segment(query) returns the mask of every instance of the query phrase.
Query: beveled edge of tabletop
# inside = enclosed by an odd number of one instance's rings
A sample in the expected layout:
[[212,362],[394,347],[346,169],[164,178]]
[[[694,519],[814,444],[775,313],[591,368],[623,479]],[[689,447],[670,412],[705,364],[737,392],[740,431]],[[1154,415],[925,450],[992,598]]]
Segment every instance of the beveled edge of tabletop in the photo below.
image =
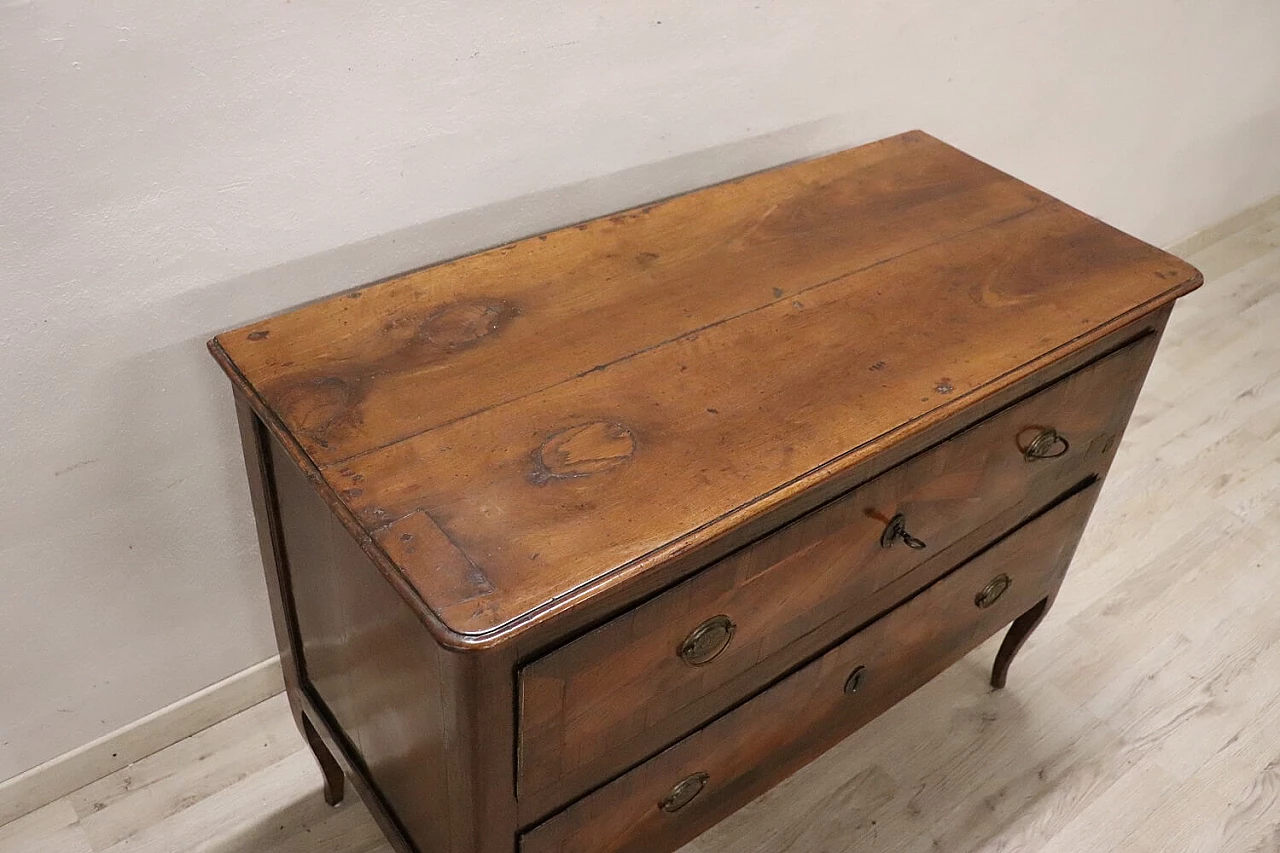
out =
[[[329,482],[288,428],[260,395],[221,344],[220,339],[257,325],[256,321],[219,333],[207,342],[208,350],[230,379],[236,392],[242,395],[348,531],[442,646],[459,651],[479,651],[510,642],[514,637],[587,600],[624,585],[656,566],[700,551],[739,526],[780,510],[802,493],[851,474],[867,460],[938,426],[952,417],[1028,377],[1045,366],[1080,351],[1202,286],[1204,278],[1197,268],[1163,250],[1151,246],[1184,273],[1168,289],[1010,371],[837,456],[766,493],[533,608],[483,630],[462,632],[433,610],[399,566],[385,552]],[[450,263],[460,258],[452,258],[348,289],[306,304],[340,298],[348,292],[398,280],[419,270]],[[477,255],[540,236],[535,234],[460,257]],[[652,206],[662,199],[584,221],[593,221]],[[669,197],[674,198],[751,176],[742,175]],[[816,157],[783,163],[752,175],[810,160]],[[909,131],[931,139],[936,139],[921,131]],[[552,234],[573,224],[545,231]],[[289,313],[298,305],[272,316]]]
[[209,351],[230,378],[237,393],[242,395],[370,559],[412,608],[440,645],[459,651],[479,651],[508,642],[511,638],[591,597],[621,585],[654,566],[705,547],[739,525],[777,509],[805,491],[849,473],[875,455],[924,432],[965,409],[1025,379],[1047,365],[1083,349],[1200,287],[1205,282],[1200,271],[1180,261],[1192,274],[1159,296],[998,378],[936,408],[925,417],[904,424],[804,474],[781,487],[639,557],[539,607],[516,616],[491,629],[472,633],[457,631],[433,611],[398,566],[384,552],[284,426],[234,366],[215,338],[208,340]]

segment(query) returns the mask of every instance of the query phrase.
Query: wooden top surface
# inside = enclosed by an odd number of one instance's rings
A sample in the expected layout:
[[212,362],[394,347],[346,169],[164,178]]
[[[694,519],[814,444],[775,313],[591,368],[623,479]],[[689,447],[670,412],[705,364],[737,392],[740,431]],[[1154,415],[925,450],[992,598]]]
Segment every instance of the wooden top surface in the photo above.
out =
[[890,445],[907,430],[934,422],[1005,387],[1033,363],[1072,352],[1200,285],[1197,270],[917,131],[825,157],[780,168],[518,242],[359,289],[215,337],[210,349],[330,500],[392,561],[438,622],[439,635],[466,645],[524,625],[566,603],[706,540]]

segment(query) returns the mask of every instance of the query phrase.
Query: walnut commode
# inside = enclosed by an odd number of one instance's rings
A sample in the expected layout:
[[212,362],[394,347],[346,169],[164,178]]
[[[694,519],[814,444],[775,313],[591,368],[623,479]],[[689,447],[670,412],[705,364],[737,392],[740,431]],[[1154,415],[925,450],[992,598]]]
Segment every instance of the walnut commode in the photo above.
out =
[[1001,687],[1016,651],[1050,608],[1116,450],[1174,300],[1201,284],[1198,271],[922,133],[913,132],[841,153],[775,169],[379,282],[219,336],[209,346],[233,383],[289,698],[336,802],[348,778],[399,851],[423,853],[651,853],[674,850],[861,727],[1011,622],[991,677]]

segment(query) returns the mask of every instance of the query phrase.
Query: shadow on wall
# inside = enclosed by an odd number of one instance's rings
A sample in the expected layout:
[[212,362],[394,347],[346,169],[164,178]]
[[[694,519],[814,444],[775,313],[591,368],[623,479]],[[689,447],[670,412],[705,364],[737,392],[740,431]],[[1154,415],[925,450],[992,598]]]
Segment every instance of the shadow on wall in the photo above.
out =
[[[275,651],[228,382],[205,350],[206,340],[216,333],[346,289],[511,240],[884,135],[844,118],[832,118],[473,209],[225,281],[138,303],[122,316],[105,316],[91,333],[72,335],[66,362],[79,372],[74,383],[42,389],[41,418],[57,420],[47,446],[35,448],[32,465],[50,474],[13,505],[5,526],[16,533],[5,555],[24,570],[14,600],[60,600],[69,616],[53,622],[19,607],[1,637],[40,645],[30,653],[16,646],[7,678],[18,685],[12,704],[38,710],[0,721],[0,739],[21,746],[0,751],[0,779],[9,777],[260,661]],[[181,254],[181,244],[162,248]]]
[[[121,368],[124,374],[143,375],[169,374],[164,379],[182,384],[189,395],[199,398],[199,411],[183,412],[182,419],[217,434],[203,437],[214,446],[196,450],[218,469],[205,480],[203,500],[236,508],[237,541],[256,549],[249,520],[248,497],[241,466],[238,434],[226,380],[205,350],[206,339],[218,333],[342,291],[506,242],[789,162],[856,145],[890,132],[857,127],[848,117],[832,117],[604,176],[476,208],[178,295],[162,309],[162,315],[208,319],[207,334],[153,350]],[[136,399],[121,398],[118,423],[135,423],[157,447],[174,447],[168,431],[183,428],[153,395],[146,391]],[[166,504],[173,517],[147,519],[157,531],[178,529],[191,522],[181,501]]]
[[[150,352],[124,371],[178,371],[174,381],[191,383],[204,408],[192,415],[216,428],[216,457],[221,464],[213,498],[242,508],[247,519],[248,496],[239,462],[239,439],[225,378],[205,351],[206,337],[333,294],[507,242],[786,163],[857,145],[885,134],[859,132],[848,118],[829,118],[596,178],[476,208],[185,293],[165,307],[165,315],[209,318],[208,334]],[[147,400],[127,400],[121,423],[137,419]],[[185,522],[181,517],[153,520],[160,529]],[[247,529],[243,541],[256,541]]]
[[[225,317],[232,328],[329,295],[519,239],[787,163],[858,145],[907,128],[881,133],[859,133],[847,118],[832,117],[767,134],[471,209],[193,291],[178,298],[175,309],[198,316]],[[210,336],[222,329],[212,328]]]

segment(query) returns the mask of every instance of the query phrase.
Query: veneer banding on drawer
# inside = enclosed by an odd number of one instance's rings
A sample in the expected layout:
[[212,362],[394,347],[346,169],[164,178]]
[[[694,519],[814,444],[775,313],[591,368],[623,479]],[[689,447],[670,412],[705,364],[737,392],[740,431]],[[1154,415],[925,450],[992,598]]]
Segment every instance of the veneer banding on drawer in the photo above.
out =
[[[678,737],[690,720],[672,721],[680,711],[732,680],[748,691],[777,674],[762,668],[754,682],[744,675],[826,621],[872,604],[871,596],[895,580],[914,571],[1010,506],[1041,506],[1075,481],[1105,470],[1116,447],[1158,338],[1148,334],[1013,404],[784,527],[708,567],[682,583],[523,667],[519,677],[517,786],[522,798],[553,787],[565,798],[581,792],[582,780],[610,774]],[[690,643],[713,645],[696,652]]]
[[533,826],[599,785],[601,779],[611,779],[651,758],[680,738],[781,680],[913,596],[950,571],[988,549],[993,543],[1080,491],[1091,487],[1099,479],[1091,475],[1040,506],[1018,506],[1001,513],[994,521],[978,528],[916,569],[890,583],[849,610],[795,640],[783,650],[684,708],[671,718],[674,727],[680,734],[661,743],[606,776],[590,767],[560,786],[527,794],[519,800],[521,825]]
[[[1100,486],[1096,481],[1070,495],[816,659],[679,742],[526,832],[521,838],[520,853],[639,853],[657,848],[674,849],[843,738],[910,694],[982,641],[1056,591]],[[985,608],[974,601],[995,579],[1008,578],[1001,593]],[[672,795],[679,795],[680,808],[665,807]],[[846,689],[856,673],[861,673],[855,690]]]

